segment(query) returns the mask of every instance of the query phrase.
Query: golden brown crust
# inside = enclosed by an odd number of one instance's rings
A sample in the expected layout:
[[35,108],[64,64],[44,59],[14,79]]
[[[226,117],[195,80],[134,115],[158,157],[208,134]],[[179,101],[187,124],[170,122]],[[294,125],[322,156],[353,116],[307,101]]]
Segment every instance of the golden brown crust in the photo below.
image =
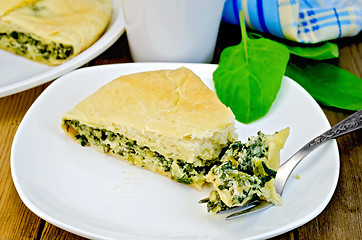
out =
[[15,9],[25,5],[27,5],[36,1],[39,1],[37,0],[1,0],[0,3],[0,17]]
[[274,170],[277,171],[279,167],[280,163],[280,153],[281,149],[283,149],[285,142],[289,135],[290,129],[289,127],[286,128],[272,135],[266,135],[266,140],[267,144],[269,147],[269,155],[268,160],[269,158],[268,166]]
[[230,109],[226,108],[219,100],[215,94],[192,72],[186,68],[180,68],[176,70],[164,70],[138,73],[119,77],[106,85],[90,96],[81,102],[73,109],[66,113],[64,117],[71,119],[73,118],[93,126],[101,126],[107,129],[120,129],[125,127],[134,128],[146,132],[151,132],[178,138],[202,138],[211,136],[212,133],[221,129],[226,129],[229,125],[234,123],[234,116]]
[[164,70],[145,72],[122,76],[105,85],[78,104],[71,110],[65,114],[63,119],[75,119],[89,126],[106,129],[114,132],[123,134],[130,138],[135,140],[141,145],[147,146],[165,156],[176,159],[180,158],[188,162],[194,162],[199,157],[206,160],[216,158],[222,146],[235,139],[236,135],[234,131],[234,116],[230,109],[224,106],[213,92],[190,70],[184,67],[174,70]]

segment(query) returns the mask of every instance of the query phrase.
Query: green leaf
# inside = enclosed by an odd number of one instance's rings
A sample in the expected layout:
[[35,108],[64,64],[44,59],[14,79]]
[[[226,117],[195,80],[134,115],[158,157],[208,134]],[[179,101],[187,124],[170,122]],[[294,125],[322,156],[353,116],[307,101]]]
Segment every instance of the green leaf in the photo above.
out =
[[242,39],[241,44],[224,49],[220,57],[219,65],[213,74],[213,78],[217,95],[222,102],[232,110],[237,120],[243,123],[249,123],[261,118],[266,115],[274,101],[280,88],[282,79],[289,59],[289,50],[283,45],[271,40],[265,38],[255,39],[249,39],[246,32],[243,13],[240,12]]
[[323,60],[337,58],[339,57],[339,50],[338,45],[333,43],[328,42],[324,42],[326,43],[313,45],[300,44],[292,46],[293,45],[286,45],[290,51],[291,54],[306,58],[312,59],[315,60]]
[[338,67],[323,62],[298,64],[291,62],[289,62],[285,75],[291,78],[297,82],[317,101],[326,106],[330,106],[350,110],[357,110],[362,109],[362,79]]
[[[339,50],[338,45],[334,43],[328,42],[313,44],[307,44],[299,43],[281,39],[277,39],[277,41],[286,46],[289,50],[291,54],[301,57],[316,60],[323,60],[337,58],[339,57]],[[247,33],[249,37],[250,38],[254,39],[265,38],[262,34],[251,31]]]

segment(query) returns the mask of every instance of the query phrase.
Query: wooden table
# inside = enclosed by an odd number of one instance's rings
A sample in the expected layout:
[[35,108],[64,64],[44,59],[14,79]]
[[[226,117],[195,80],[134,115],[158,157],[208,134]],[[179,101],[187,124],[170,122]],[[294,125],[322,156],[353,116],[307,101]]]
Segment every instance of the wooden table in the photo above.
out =
[[[43,220],[31,212],[21,201],[13,184],[10,169],[10,152],[14,135],[24,115],[31,105],[50,83],[49,83],[6,97],[0,98],[0,240],[21,239],[84,239],[63,230]],[[343,137],[337,140],[339,146],[341,165],[339,181],[334,196],[324,211],[310,222],[296,229],[273,239],[354,239],[362,237],[362,216],[361,212],[362,192],[361,180],[362,176],[362,132],[359,131]],[[353,73],[361,78],[362,65],[361,61],[362,43],[355,37],[337,41],[340,47],[340,56],[336,63],[341,67]],[[109,49],[101,55],[84,66],[131,62],[126,33]],[[240,43],[240,31],[238,27],[222,23],[213,62],[217,64],[221,51],[226,47]],[[351,112],[327,107],[322,107],[331,125],[335,124],[351,114]]]

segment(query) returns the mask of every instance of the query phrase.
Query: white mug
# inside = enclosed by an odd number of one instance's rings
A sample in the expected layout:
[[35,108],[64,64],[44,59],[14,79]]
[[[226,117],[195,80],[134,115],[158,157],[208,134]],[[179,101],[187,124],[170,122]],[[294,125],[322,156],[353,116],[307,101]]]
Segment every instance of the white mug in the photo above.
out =
[[215,48],[217,37],[225,0],[122,0],[122,8],[125,20],[127,36],[132,57],[135,62],[183,62],[206,63],[211,62]]

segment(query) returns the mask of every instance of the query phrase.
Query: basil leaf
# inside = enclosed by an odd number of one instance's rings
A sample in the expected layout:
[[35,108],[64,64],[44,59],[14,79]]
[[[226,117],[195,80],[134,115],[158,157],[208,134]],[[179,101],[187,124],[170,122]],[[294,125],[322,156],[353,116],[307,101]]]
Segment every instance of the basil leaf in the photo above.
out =
[[362,109],[362,79],[338,67],[322,62],[314,63],[301,63],[297,64],[290,61],[287,68],[285,75],[291,78],[300,84],[315,100],[324,105],[350,110],[358,110]]
[[213,78],[217,95],[222,102],[232,110],[237,120],[243,123],[249,123],[261,118],[266,115],[274,101],[280,88],[282,79],[289,59],[289,51],[285,46],[274,41],[265,38],[255,39],[249,39],[246,31],[243,13],[240,12],[240,23],[242,35],[242,40],[240,44],[224,49],[220,57],[219,65],[213,74]]

